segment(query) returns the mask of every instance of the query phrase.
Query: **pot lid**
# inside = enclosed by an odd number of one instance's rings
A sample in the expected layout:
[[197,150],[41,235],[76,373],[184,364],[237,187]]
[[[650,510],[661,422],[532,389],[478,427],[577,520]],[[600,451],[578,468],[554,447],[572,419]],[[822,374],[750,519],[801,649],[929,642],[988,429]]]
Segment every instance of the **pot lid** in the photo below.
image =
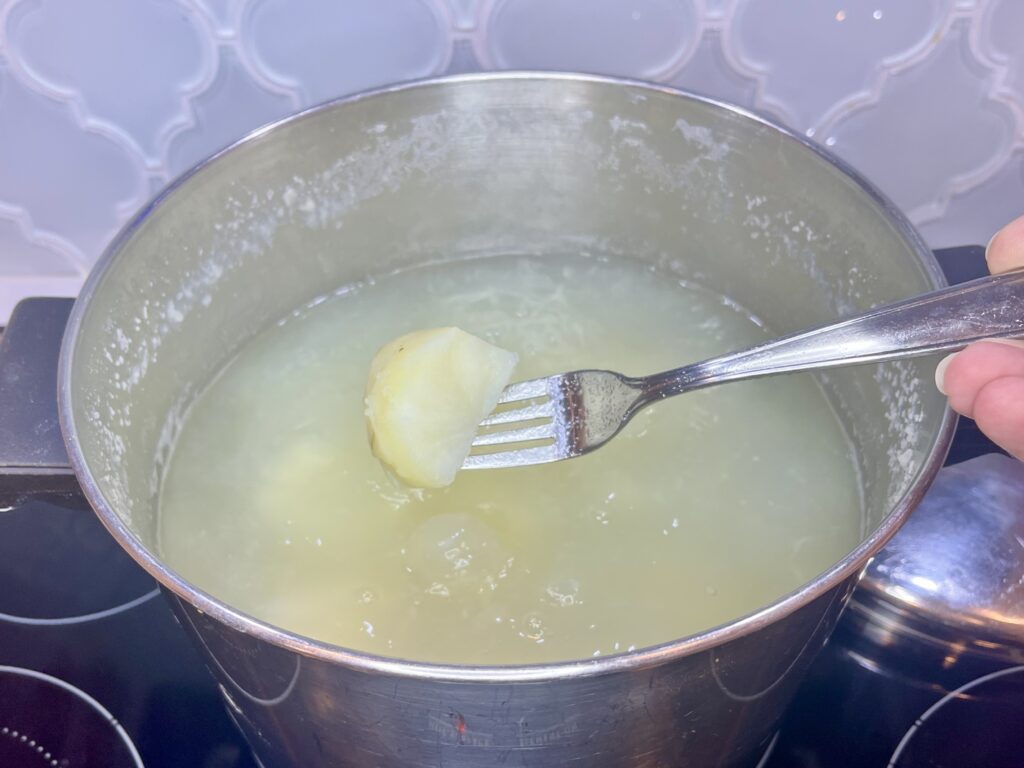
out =
[[1024,463],[992,453],[942,470],[926,496],[900,531],[867,567],[854,598],[857,602],[901,628],[948,642],[1014,649],[1024,649]]

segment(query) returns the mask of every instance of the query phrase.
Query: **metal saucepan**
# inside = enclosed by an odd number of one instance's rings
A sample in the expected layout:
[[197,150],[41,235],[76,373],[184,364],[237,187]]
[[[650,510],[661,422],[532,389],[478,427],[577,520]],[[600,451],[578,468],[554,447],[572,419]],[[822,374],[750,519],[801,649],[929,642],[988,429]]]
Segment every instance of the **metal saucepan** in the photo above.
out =
[[641,259],[730,296],[781,333],[942,285],[941,272],[918,235],[894,207],[847,167],[797,135],[728,105],[645,84],[577,75],[505,73],[460,77],[394,87],[327,104],[258,131],[180,179],[141,212],[113,242],[77,300],[65,337],[59,373],[59,408],[63,433],[79,484],[112,536],[164,587],[182,624],[202,647],[234,718],[265,768],[328,766],[730,766],[756,763],[812,657],[825,642],[863,566],[903,522],[942,463],[954,421],[932,384],[929,360],[830,372],[821,379],[858,452],[866,510],[863,543],[818,578],[754,614],[695,636],[620,656],[540,666],[504,667],[439,666],[370,656],[301,637],[247,616],[183,580],[161,560],[156,537],[158,470],[173,439],[175,419],[194,394],[245,341],[283,315],[342,284],[418,261],[514,252],[556,255],[584,250]]

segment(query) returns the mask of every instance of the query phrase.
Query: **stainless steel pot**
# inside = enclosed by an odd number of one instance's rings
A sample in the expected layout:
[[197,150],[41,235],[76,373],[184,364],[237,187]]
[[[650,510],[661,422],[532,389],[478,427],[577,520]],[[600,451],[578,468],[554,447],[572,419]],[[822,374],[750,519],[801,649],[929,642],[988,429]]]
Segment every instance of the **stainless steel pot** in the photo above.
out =
[[752,764],[766,750],[784,708],[811,659],[827,638],[862,567],[904,521],[942,462],[954,422],[932,384],[929,360],[845,370],[820,377],[860,457],[866,511],[863,543],[817,579],[760,611],[696,636],[619,656],[543,666],[501,667],[438,666],[371,656],[306,639],[248,616],[184,581],[160,559],[156,520],[160,470],[187,401],[246,340],[275,320],[340,285],[415,262],[513,252],[555,255],[583,250],[645,260],[682,279],[698,281],[735,299],[781,333],[942,284],[939,269],[915,232],[893,206],[843,164],[794,134],[727,105],[640,83],[576,75],[492,74],[416,83],[330,103],[259,131],[172,184],[115,239],[77,301],[64,339],[59,376],[59,418],[80,485],[111,534],[164,587],[183,625],[202,648],[230,711],[264,766],[696,766]]

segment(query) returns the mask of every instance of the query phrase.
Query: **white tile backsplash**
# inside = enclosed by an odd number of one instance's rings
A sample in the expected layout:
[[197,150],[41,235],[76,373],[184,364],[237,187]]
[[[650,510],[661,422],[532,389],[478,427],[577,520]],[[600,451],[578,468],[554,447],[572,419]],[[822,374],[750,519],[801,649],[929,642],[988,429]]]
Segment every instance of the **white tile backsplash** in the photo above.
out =
[[0,322],[20,297],[39,293],[72,295],[112,234],[155,190],[199,159],[267,121],[316,102],[383,83],[449,72],[494,68],[558,68],[601,72],[658,80],[734,102],[775,117],[827,144],[869,176],[903,207],[935,246],[986,241],[995,228],[1024,209],[1024,2],[1013,0],[426,0],[0,0]]

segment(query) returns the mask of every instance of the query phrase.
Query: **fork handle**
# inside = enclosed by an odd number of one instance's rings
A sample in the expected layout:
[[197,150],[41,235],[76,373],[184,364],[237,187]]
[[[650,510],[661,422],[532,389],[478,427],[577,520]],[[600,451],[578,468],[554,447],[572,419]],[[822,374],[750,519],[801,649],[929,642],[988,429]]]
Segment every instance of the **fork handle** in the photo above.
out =
[[638,405],[718,383],[792,372],[908,358],[962,348],[972,342],[990,338],[1024,337],[1024,268],[943,289],[877,308],[835,323],[800,332],[751,348],[631,381],[642,393]]

